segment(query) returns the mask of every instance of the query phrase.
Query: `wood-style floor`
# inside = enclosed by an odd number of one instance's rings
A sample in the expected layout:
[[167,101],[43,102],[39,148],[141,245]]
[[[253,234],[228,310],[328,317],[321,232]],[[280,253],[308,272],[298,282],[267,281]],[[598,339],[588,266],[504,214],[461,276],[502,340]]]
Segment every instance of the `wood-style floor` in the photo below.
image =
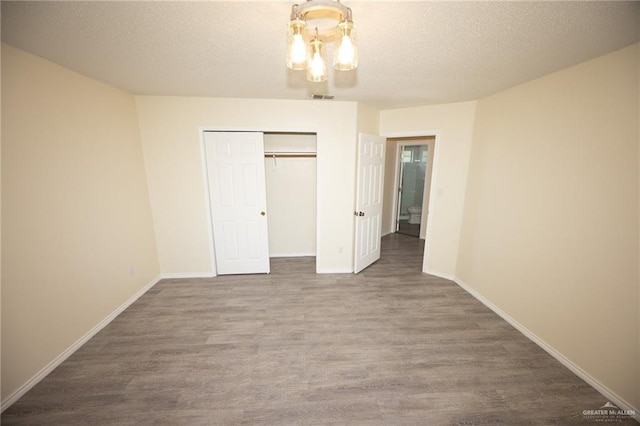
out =
[[383,238],[382,259],[361,274],[315,275],[314,258],[272,259],[272,274],[260,276],[230,276],[207,279],[162,280],[2,415],[2,425],[202,425],[227,424],[278,425],[331,424],[397,425],[404,424],[439,425],[462,424],[505,425],[586,423],[581,412],[600,408],[606,399],[454,283],[421,273],[422,243],[418,238],[395,234]]

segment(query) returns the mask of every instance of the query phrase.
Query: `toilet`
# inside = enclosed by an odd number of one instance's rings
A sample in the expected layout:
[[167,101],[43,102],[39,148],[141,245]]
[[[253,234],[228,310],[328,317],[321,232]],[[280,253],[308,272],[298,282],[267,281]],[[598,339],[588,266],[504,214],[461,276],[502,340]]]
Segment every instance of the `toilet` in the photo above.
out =
[[422,208],[418,206],[413,206],[415,207],[410,207],[408,208],[409,216],[408,223],[411,224],[420,224],[421,220],[421,214]]

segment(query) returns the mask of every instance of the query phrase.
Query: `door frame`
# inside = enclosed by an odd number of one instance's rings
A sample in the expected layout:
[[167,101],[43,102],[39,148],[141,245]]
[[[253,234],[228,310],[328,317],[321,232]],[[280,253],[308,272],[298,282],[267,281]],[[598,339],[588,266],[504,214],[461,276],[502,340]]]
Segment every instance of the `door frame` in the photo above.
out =
[[[435,144],[433,156],[433,161],[429,199],[429,207],[430,211],[427,218],[424,253],[423,258],[423,272],[427,271],[427,257],[431,240],[432,224],[434,208],[434,199],[436,195],[437,182],[438,178],[438,169],[440,161],[439,149],[440,145],[440,132],[435,130],[424,130],[426,131],[404,132],[381,132],[380,135],[388,139],[413,137],[418,138],[431,137],[435,137]],[[394,167],[394,196],[393,201],[395,206],[397,202],[398,192],[395,188],[398,188],[398,164],[396,160]],[[394,228],[396,216],[393,216],[392,230]]]
[[[316,129],[296,128],[291,128],[285,129],[279,128],[257,127],[231,127],[203,126],[199,126],[198,130],[201,167],[201,171],[203,182],[203,197],[206,221],[207,223],[207,238],[209,253],[209,259],[211,271],[210,277],[215,277],[218,275],[217,270],[215,248],[213,234],[213,229],[212,216],[210,207],[211,203],[209,188],[208,175],[205,146],[205,132],[250,132],[273,133],[314,133],[318,137],[319,133]],[[318,218],[319,208],[318,197],[316,194],[316,215]],[[316,147],[316,161],[320,161],[320,152]],[[318,223],[316,220],[316,236],[319,232]],[[318,241],[316,241],[316,257],[318,252]],[[316,174],[316,189],[318,185],[318,180]]]

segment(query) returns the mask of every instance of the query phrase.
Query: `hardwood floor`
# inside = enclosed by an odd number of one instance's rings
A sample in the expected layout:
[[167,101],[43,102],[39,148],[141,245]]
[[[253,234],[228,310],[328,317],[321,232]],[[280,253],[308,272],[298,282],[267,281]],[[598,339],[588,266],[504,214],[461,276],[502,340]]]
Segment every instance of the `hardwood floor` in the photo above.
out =
[[273,425],[296,424],[383,424],[466,425],[587,424],[581,412],[601,408],[606,399],[454,283],[421,273],[422,240],[393,233],[383,239],[382,259],[360,274],[315,275],[314,258],[272,259],[272,274],[161,281],[2,415],[2,425],[137,425],[141,424],[192,425],[229,424]]

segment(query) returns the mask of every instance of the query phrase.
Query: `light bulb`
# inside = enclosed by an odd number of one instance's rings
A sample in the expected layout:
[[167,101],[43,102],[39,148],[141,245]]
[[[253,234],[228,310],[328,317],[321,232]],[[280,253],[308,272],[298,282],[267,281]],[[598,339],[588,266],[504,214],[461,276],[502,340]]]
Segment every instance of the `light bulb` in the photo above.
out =
[[310,61],[310,67],[311,73],[314,79],[315,80],[323,76],[325,67],[324,62],[322,58],[319,53],[315,53]]
[[356,68],[358,64],[357,45],[355,27],[352,21],[346,20],[339,24],[337,33],[336,34],[336,50],[334,56],[334,67],[338,70],[352,70]]
[[322,42],[316,37],[311,42],[309,46],[309,61],[307,67],[307,80],[314,82],[321,82],[327,80],[327,68],[324,56],[324,50]]
[[294,63],[300,63],[306,61],[306,46],[303,38],[301,34],[296,34],[292,37],[291,50],[291,61]]
[[306,68],[306,45],[304,37],[305,22],[299,19],[294,19],[289,22],[289,27],[287,37],[287,54],[286,59],[287,67],[294,70],[302,70]]
[[341,40],[342,40],[339,47],[338,52],[338,56],[337,60],[339,64],[347,64],[352,62],[353,60],[355,50],[352,42],[350,38],[346,35],[344,35]]

